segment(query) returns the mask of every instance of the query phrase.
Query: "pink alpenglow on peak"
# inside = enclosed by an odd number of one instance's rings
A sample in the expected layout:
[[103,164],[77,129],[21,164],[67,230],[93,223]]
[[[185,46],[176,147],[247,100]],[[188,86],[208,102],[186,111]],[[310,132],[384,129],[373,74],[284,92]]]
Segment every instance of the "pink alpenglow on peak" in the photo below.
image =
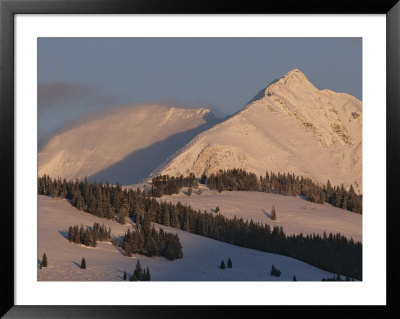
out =
[[348,188],[352,185],[357,192],[362,192],[362,102],[349,94],[317,89],[300,70],[294,69],[281,78],[273,82],[240,111],[223,122],[200,134],[168,162],[154,171],[151,176],[158,173],[173,175],[186,175],[192,172],[199,178],[203,172],[207,174],[215,173],[222,169],[240,168],[260,175],[264,175],[266,171],[295,173],[297,175],[308,177],[322,184],[327,184],[328,178],[333,185],[343,185]]

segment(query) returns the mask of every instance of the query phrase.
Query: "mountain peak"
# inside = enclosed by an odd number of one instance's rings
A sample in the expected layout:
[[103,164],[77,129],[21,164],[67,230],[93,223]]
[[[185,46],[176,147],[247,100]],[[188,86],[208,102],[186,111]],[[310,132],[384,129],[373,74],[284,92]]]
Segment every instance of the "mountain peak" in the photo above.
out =
[[299,69],[295,68],[287,73],[283,78],[289,80],[298,80],[302,81],[307,80],[308,82],[308,80],[304,73],[302,73]]
[[315,89],[315,88],[312,84],[308,79],[305,74],[300,71],[299,69],[295,68],[284,75],[283,77],[276,81],[270,84],[267,88],[267,89],[274,86],[277,86],[276,84],[280,84],[278,86],[283,86],[310,87],[310,86]]
[[261,99],[267,96],[270,96],[276,93],[285,95],[285,91],[292,89],[303,91],[308,91],[314,93],[318,90],[308,79],[305,74],[298,69],[299,68],[295,68],[290,71],[286,73],[283,77],[276,79],[269,83],[265,88],[260,91],[249,101],[247,105],[253,102]]
[[270,96],[276,93],[283,95],[287,94],[283,92],[293,91],[291,90],[307,92],[313,94],[318,90],[299,69],[295,68],[287,73],[282,77],[270,83],[267,87],[264,92],[264,96]]

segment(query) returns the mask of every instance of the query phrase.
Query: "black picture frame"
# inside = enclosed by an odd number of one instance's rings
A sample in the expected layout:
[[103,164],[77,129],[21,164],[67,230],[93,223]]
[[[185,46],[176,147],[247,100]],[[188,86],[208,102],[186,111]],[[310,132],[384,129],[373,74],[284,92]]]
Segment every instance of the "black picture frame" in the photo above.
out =
[[205,1],[151,0],[54,0],[50,1],[28,0],[0,0],[1,38],[0,63],[0,144],[1,212],[1,224],[7,226],[3,228],[2,270],[1,283],[1,315],[7,318],[123,318],[131,317],[142,318],[174,317],[191,318],[238,316],[248,316],[250,311],[265,311],[264,306],[229,307],[223,306],[37,306],[14,305],[14,173],[14,39],[14,14],[126,14],[130,13],[141,14],[149,13],[156,14],[294,14],[385,14],[387,23],[386,35],[387,63],[387,103],[386,172],[387,182],[386,189],[387,245],[387,277],[381,279],[387,282],[387,306],[365,306],[350,307],[346,306],[321,306],[311,309],[307,306],[268,307],[268,316],[276,315],[283,316],[288,314],[311,317],[318,312],[324,312],[319,315],[354,317],[367,314],[376,317],[398,317],[399,313],[397,288],[399,284],[398,273],[396,267],[396,229],[399,224],[397,214],[395,198],[396,186],[395,181],[399,176],[397,167],[399,162],[400,112],[399,50],[400,46],[400,3],[396,0],[324,0],[306,0],[266,1],[260,2],[252,1],[230,2]]

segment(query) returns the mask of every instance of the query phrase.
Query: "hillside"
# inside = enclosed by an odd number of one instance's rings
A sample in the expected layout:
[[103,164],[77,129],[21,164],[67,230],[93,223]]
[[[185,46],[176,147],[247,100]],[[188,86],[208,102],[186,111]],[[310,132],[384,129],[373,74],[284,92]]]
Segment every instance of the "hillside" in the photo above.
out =
[[222,169],[240,168],[263,176],[266,170],[276,172],[288,172],[311,178],[320,183],[326,184],[328,178],[333,185],[342,185],[348,187],[352,184],[357,192],[362,192],[362,102],[350,95],[326,90],[318,90],[299,69],[294,69],[259,93],[248,105],[228,119],[200,134],[165,164],[155,169],[151,175],[166,174],[173,176],[193,172],[198,178],[203,173],[210,174]]
[[117,182],[123,184],[135,183],[146,177],[155,168],[199,133],[209,128],[216,123],[216,119],[208,109],[201,108],[195,109],[186,109],[156,105],[135,105],[137,106],[115,108],[91,118],[81,120],[79,124],[53,137],[38,154],[38,176],[46,174],[51,176],[72,179],[88,177],[112,183]]
[[[115,247],[111,243],[99,242],[96,248],[90,248],[70,243],[65,237],[69,225],[82,224],[86,226],[92,226],[94,222],[104,223],[107,227],[111,227],[113,236],[121,236],[128,228],[132,228],[133,224],[121,225],[114,221],[109,221],[78,210],[73,207],[64,199],[56,199],[45,196],[38,196],[38,250],[37,255],[39,263],[44,251],[48,259],[48,267],[38,270],[38,281],[123,281],[123,271],[132,272],[138,259],[142,266],[149,267],[152,281],[291,281],[295,274],[298,281],[317,281],[335,275],[288,257],[282,256],[239,247],[168,227],[162,229],[178,234],[183,247],[184,258],[170,262],[161,257],[147,257],[136,255],[130,258],[125,256]],[[219,270],[218,266],[223,258],[226,262],[229,257],[233,260],[233,269]],[[281,277],[272,277],[269,272],[273,263],[282,273]],[[84,256],[88,267],[85,271],[80,268],[80,262]]]
[[[340,233],[348,238],[352,237],[356,241],[362,242],[362,215],[358,214],[342,209],[334,207],[327,203],[323,205],[307,201],[299,197],[286,196],[269,193],[253,192],[224,191],[221,193],[211,190],[201,184],[198,190],[194,189],[190,197],[186,195],[186,187],[179,194],[168,196],[163,196],[158,200],[176,203],[180,202],[185,205],[190,205],[193,209],[215,213],[216,207],[220,207],[220,213],[225,216],[231,218],[240,218],[257,222],[269,224],[272,229],[275,226],[282,226],[286,234],[318,234],[323,235],[324,231],[328,234],[331,233]],[[276,209],[277,219],[271,221],[271,209],[274,204]],[[201,189],[201,195],[198,194]]]

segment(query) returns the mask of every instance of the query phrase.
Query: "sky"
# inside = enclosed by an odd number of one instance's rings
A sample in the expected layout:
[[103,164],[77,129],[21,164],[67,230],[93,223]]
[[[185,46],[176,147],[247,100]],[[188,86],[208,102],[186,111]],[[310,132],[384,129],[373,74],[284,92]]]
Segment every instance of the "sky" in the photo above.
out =
[[158,103],[164,105],[189,108],[204,107],[212,110],[217,117],[222,118],[233,114],[242,108],[262,89],[272,81],[281,77],[294,68],[299,68],[318,89],[330,89],[334,91],[348,93],[362,100],[362,38],[357,38],[38,38],[38,128],[39,146],[53,134],[84,115],[116,106],[143,103]]

